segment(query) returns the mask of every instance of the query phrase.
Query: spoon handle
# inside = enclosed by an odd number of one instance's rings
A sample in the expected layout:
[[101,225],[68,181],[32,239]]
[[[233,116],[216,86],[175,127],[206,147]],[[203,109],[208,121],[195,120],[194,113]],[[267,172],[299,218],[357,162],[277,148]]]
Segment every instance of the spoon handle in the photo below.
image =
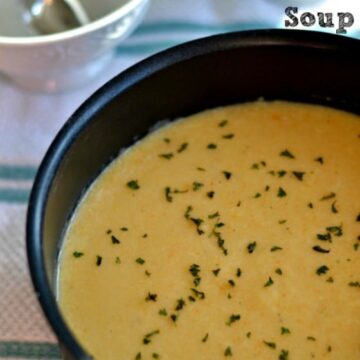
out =
[[63,0],[68,6],[71,10],[81,25],[85,25],[89,23],[91,21],[88,15],[83,6],[79,0]]

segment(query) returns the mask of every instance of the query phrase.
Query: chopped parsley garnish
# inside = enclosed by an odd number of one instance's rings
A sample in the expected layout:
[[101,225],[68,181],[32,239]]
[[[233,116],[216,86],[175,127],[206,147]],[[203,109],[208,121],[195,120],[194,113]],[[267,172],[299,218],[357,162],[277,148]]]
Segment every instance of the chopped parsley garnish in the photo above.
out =
[[102,263],[102,256],[96,255],[96,266],[100,266]]
[[316,338],[312,336],[307,336],[307,338],[306,339],[310,341],[316,341]]
[[280,151],[280,156],[287,157],[293,159],[296,157],[288,150],[287,149],[283,150],[281,153]]
[[239,314],[231,314],[229,318],[226,323],[227,326],[231,326],[234,323],[240,320],[241,319],[241,315]]
[[181,298],[177,300],[177,304],[175,308],[176,311],[179,311],[183,309],[186,304],[183,298]]
[[360,289],[360,282],[358,281],[354,282],[349,282],[348,286],[353,287],[359,287]]
[[177,151],[179,153],[180,153],[186,150],[188,146],[188,143],[185,143],[181,144],[181,145]]
[[283,188],[281,187],[279,187],[277,195],[279,197],[285,197],[287,194]]
[[281,171],[277,171],[278,177],[280,177],[280,178],[285,176],[287,172],[284,170],[279,170]]
[[115,260],[116,265],[117,264],[121,264],[121,260],[119,256],[117,256]]
[[170,187],[166,187],[165,190],[165,197],[168,202],[172,202],[173,199],[171,195],[172,191],[171,193],[171,189]]
[[331,199],[335,197],[337,195],[333,192],[331,192],[327,194],[320,198],[320,201],[323,201]]
[[221,136],[225,139],[232,139],[234,136],[234,134],[232,133],[228,134]]
[[323,234],[317,234],[317,239],[323,241],[330,241],[331,243],[331,235],[330,233],[327,233]]
[[251,332],[247,332],[246,335],[247,338],[251,338]]
[[279,220],[278,223],[280,224],[284,224],[288,221],[285,219],[281,220]]
[[163,316],[167,316],[167,312],[165,308],[163,308],[159,310],[159,315]]
[[219,212],[214,212],[216,213],[210,214],[208,216],[209,219],[213,219],[220,216]]
[[193,277],[193,282],[196,288],[200,283],[201,281],[201,277],[199,276],[200,270],[200,266],[196,264],[192,264],[189,270]]
[[317,245],[312,248],[313,250],[318,252],[321,253],[329,253],[330,251],[329,249],[325,249]]
[[217,125],[220,127],[224,127],[228,124],[228,120],[224,120],[222,121]]
[[334,283],[334,281],[333,277],[330,276],[326,281],[326,282],[330,283]]
[[165,143],[169,143],[172,141],[168,138],[163,138],[163,140]]
[[264,283],[264,287],[268,287],[274,284],[274,282],[270,276],[269,278],[265,284]]
[[251,169],[255,169],[258,170],[260,168],[258,163],[253,163],[251,167]]
[[120,230],[126,232],[128,231],[128,228],[126,227],[121,227]]
[[237,268],[236,271],[236,277],[239,277],[237,278],[241,277],[242,273],[241,269],[239,268]]
[[305,176],[305,172],[293,171],[293,175],[300,181],[304,180],[303,179],[304,174]]
[[205,293],[194,288],[191,288],[191,290],[197,298],[202,299],[200,300],[205,299]]
[[113,235],[111,235],[112,244],[120,244],[120,240]]
[[155,359],[159,359],[160,357],[161,356],[157,353],[152,353],[152,358]]
[[85,255],[84,254],[83,252],[74,251],[73,254],[73,255],[75,258],[79,258]]
[[219,268],[212,270],[213,274],[217,277],[221,270],[222,269]]
[[145,270],[145,275],[149,277],[151,276],[151,273],[147,270]]
[[208,193],[206,194],[208,198],[212,199],[214,197],[215,193],[214,191],[208,191],[210,192],[206,192]]
[[138,258],[134,261],[137,261],[135,262],[141,265],[143,265],[145,262],[145,260],[139,257],[140,258]]
[[316,271],[316,274],[320,276],[321,275],[322,275],[326,274],[329,270],[329,269],[326,265],[322,265],[324,266],[320,266]]
[[276,343],[272,342],[263,341],[264,344],[269,347],[273,349],[276,349]]
[[289,351],[287,350],[281,350],[281,351],[279,355],[278,360],[289,360]]
[[360,213],[359,213],[356,218],[356,222],[360,222]]
[[249,243],[247,246],[247,250],[249,254],[252,254],[255,250],[257,245],[256,240],[255,242]]
[[155,330],[145,335],[143,339],[143,344],[147,345],[148,344],[151,342],[153,336],[158,335],[160,332],[160,330]]
[[204,337],[203,337],[201,341],[204,343],[208,340],[209,335],[207,332]]
[[253,198],[257,198],[261,197],[261,194],[259,192],[257,193],[253,196]]
[[338,226],[332,226],[326,227],[326,229],[327,231],[335,236],[339,237],[343,235],[342,226],[342,225]]
[[204,232],[201,228],[201,225],[204,221],[202,219],[198,218],[194,218],[190,217],[189,220],[191,221],[196,225],[197,233],[200,235],[204,234]]
[[282,275],[283,273],[281,268],[277,268],[275,271],[275,273],[279,274],[277,275]]
[[195,181],[192,185],[193,185],[192,189],[194,190],[192,191],[197,191],[205,185],[203,184]]
[[155,302],[157,301],[157,294],[153,293],[151,293],[149,292],[145,299],[145,301],[150,302],[150,301]]
[[338,211],[336,207],[336,201],[334,201],[331,206],[331,209],[332,213],[338,213]]
[[137,353],[136,357],[135,355],[135,360],[141,360],[142,358],[142,357],[141,353]]
[[127,187],[128,187],[133,190],[138,190],[140,187],[138,183],[138,180],[132,180],[127,183]]
[[142,235],[142,238],[147,238],[148,236],[148,234],[146,233]]
[[228,282],[231,287],[235,287],[235,283],[234,280],[230,279],[229,281],[228,279]]
[[290,334],[291,333],[289,329],[285,327],[281,327],[281,333],[282,335],[286,334]]
[[169,160],[174,157],[173,153],[162,153],[164,154],[159,154],[159,157]]
[[228,346],[225,350],[224,355],[226,356],[224,357],[229,357],[233,355],[232,350],[230,346]]
[[226,179],[229,180],[231,178],[232,174],[233,173],[226,171],[224,171],[222,172]]
[[177,322],[178,316],[177,314],[172,314],[171,313],[170,318],[175,324],[176,320]]
[[210,149],[216,149],[217,147],[217,145],[213,143],[211,143],[207,145],[207,148]]
[[283,248],[278,246],[274,246],[269,250],[272,252],[283,250]]
[[321,165],[324,164],[324,161],[322,157],[317,157],[319,158],[315,158],[314,161],[319,162]]

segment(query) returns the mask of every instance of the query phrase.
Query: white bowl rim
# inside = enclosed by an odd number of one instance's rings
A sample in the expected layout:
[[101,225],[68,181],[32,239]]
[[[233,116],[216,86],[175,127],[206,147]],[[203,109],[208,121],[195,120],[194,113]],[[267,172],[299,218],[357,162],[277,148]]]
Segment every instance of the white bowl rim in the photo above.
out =
[[21,37],[0,36],[0,45],[19,46],[28,46],[46,44],[55,43],[73,38],[79,37],[88,33],[94,32],[109,25],[133,10],[140,5],[151,0],[127,0],[127,2],[111,13],[86,25],[70,30],[58,33],[46,35],[27,36]]

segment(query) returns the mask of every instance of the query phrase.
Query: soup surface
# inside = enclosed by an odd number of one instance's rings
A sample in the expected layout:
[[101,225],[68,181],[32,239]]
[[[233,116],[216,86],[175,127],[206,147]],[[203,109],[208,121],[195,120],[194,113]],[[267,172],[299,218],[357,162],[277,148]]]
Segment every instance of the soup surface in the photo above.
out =
[[158,129],[117,158],[91,187],[77,210],[66,234],[59,275],[59,299],[65,318],[84,347],[97,359],[191,359],[292,360],[317,359],[360,360],[360,122],[357,116],[325,107],[281,102],[258,102],[203,111]]

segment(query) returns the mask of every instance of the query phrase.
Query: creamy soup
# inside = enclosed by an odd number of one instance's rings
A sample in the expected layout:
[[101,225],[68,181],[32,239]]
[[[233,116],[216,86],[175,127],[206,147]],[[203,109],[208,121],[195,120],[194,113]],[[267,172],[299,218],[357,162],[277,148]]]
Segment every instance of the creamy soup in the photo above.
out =
[[96,359],[186,359],[206,360],[231,358],[245,360],[293,360],[316,359],[360,360],[360,122],[358,116],[324,107],[281,102],[259,102],[208,110],[172,123],[152,133],[116,159],[90,188],[76,212],[66,234],[59,273],[59,301],[66,320],[81,344]]

